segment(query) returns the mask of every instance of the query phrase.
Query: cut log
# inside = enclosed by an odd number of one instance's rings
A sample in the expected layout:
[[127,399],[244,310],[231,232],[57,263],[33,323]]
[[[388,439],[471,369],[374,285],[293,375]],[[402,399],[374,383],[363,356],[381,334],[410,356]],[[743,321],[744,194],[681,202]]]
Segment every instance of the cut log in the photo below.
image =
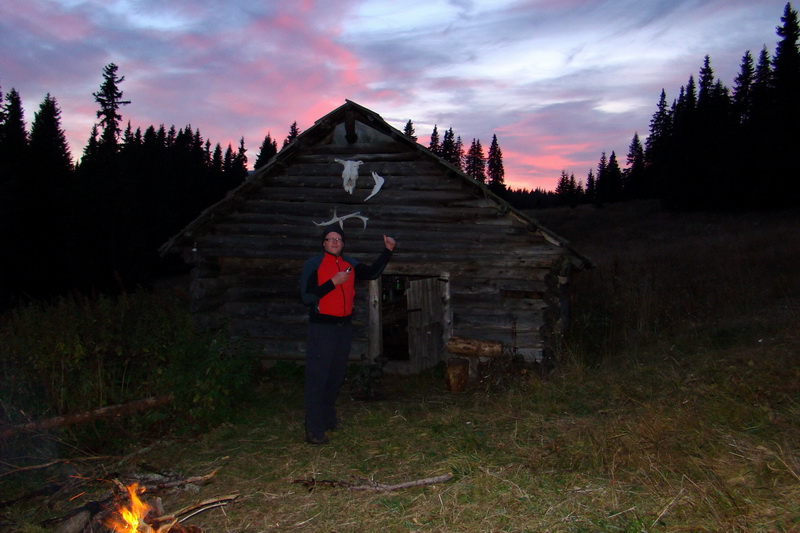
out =
[[164,395],[157,397],[151,397],[118,405],[108,406],[86,412],[56,417],[50,419],[18,425],[6,428],[0,431],[0,439],[5,439],[15,434],[26,431],[39,431],[101,419],[116,416],[129,415],[138,411],[149,409],[170,403],[173,399],[173,395]]
[[480,340],[455,337],[451,337],[447,343],[446,348],[451,354],[456,354],[474,357],[501,357],[503,354],[503,345],[501,342]]

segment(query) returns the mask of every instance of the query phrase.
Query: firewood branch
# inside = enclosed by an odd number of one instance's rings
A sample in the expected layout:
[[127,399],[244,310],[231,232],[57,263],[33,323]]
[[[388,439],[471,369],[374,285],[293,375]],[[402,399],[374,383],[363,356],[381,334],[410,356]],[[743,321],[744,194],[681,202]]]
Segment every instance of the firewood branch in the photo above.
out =
[[173,514],[181,523],[196,515],[211,509],[227,505],[235,502],[239,498],[239,494],[232,494],[204,501],[194,505],[181,509]]
[[330,486],[340,488],[346,488],[349,490],[358,490],[380,492],[387,492],[414,487],[431,485],[448,482],[454,477],[451,473],[437,476],[395,484],[387,484],[377,483],[370,480],[363,481],[359,484],[355,484],[338,480],[317,480],[313,478],[309,480],[295,480],[294,483],[304,484],[310,492],[318,485]]
[[414,487],[432,485],[447,482],[453,478],[453,474],[443,474],[445,475],[436,476],[392,485],[369,482],[366,484],[348,487],[351,490],[369,490],[379,492],[386,492],[404,489]]

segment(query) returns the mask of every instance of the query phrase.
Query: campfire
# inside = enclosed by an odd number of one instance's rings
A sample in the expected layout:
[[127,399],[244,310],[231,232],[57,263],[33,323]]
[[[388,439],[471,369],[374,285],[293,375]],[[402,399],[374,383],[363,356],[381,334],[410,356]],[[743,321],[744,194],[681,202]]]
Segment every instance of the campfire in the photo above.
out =
[[[126,486],[118,483],[119,492],[116,505],[113,509],[107,507],[100,521],[103,527],[110,532],[119,533],[202,533],[202,529],[194,525],[185,526],[180,523],[200,513],[232,503],[238,499],[238,494],[233,494],[222,497],[204,501],[169,514],[165,513],[160,498],[153,498],[150,503],[143,500],[141,496],[147,490],[136,482]],[[212,475],[186,479],[182,483],[207,481]],[[165,488],[167,484],[162,484],[157,488]]]
[[139,496],[139,486],[136,482],[126,487],[129,501],[128,505],[122,504],[118,506],[116,511],[109,515],[103,523],[106,528],[116,533],[188,533],[201,532],[202,530],[194,526],[185,528],[178,523],[178,518],[174,516],[165,516],[150,505],[141,500]]
[[129,507],[119,506],[116,513],[109,515],[104,524],[109,530],[120,533],[135,532],[150,532],[154,530],[145,522],[145,518],[151,507],[140,499],[138,493],[139,484],[135,483],[127,487],[130,503]]

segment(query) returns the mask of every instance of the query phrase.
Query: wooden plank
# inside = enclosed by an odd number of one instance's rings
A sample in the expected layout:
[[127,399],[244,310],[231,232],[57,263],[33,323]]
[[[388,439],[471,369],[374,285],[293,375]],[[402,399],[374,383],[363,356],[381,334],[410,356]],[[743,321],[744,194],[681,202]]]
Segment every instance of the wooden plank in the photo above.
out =
[[[368,200],[368,205],[379,204],[412,204],[418,207],[426,205],[446,206],[461,202],[476,202],[474,198],[466,194],[458,187],[431,187],[407,189],[384,185],[377,194]],[[355,188],[349,198],[342,188],[342,179],[332,180],[331,186],[325,187],[309,187],[299,188],[277,187],[265,191],[263,196],[252,200],[282,202],[322,202],[327,199],[340,195],[342,199],[363,201],[372,194],[373,186],[373,181],[371,177],[367,179],[359,179]]]
[[[427,240],[413,236],[406,238],[394,232],[390,232],[403,245],[396,250],[410,259],[416,259],[416,254],[434,253],[446,259],[449,255],[453,258],[466,255],[478,262],[483,258],[489,258],[496,263],[505,264],[523,264],[531,261],[536,262],[544,257],[553,258],[561,255],[561,250],[547,245],[507,242],[507,248],[497,246],[497,242],[504,235],[488,231],[483,234],[444,234],[438,239]],[[249,250],[242,257],[299,257],[293,253],[299,252],[305,254],[309,257],[321,248],[321,237],[323,229],[315,230],[313,240],[309,235],[290,237],[286,232],[278,236],[274,235],[246,233],[229,233],[225,230],[232,227],[225,226],[217,233],[203,237],[197,241],[196,247],[207,254],[218,248],[225,254],[220,257],[237,257],[226,250]],[[348,237],[345,242],[347,253],[351,250],[365,249],[369,251],[379,247],[382,240],[381,234],[373,234],[369,236]],[[349,235],[351,231],[344,230]]]
[[369,360],[373,361],[383,353],[383,341],[382,298],[382,282],[380,277],[369,282],[369,291],[368,295],[369,309]]
[[542,345],[542,340],[539,332],[532,332],[528,331],[515,333],[511,331],[488,328],[480,328],[476,327],[462,328],[456,325],[453,330],[453,334],[460,337],[481,339],[493,342],[500,342],[510,350],[521,349],[539,349]]

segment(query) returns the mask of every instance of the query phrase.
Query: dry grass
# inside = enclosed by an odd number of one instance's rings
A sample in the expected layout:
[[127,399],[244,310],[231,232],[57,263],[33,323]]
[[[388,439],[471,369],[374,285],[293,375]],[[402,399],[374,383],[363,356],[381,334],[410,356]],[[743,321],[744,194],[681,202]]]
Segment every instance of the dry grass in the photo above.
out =
[[[239,413],[239,418],[196,438],[170,438],[128,465],[135,472],[144,462],[189,476],[220,469],[212,482],[195,493],[184,491],[162,494],[167,511],[194,501],[236,492],[242,496],[235,505],[198,515],[190,522],[213,532],[310,531],[419,531],[442,532],[507,531],[800,531],[800,341],[800,277],[795,273],[800,255],[800,215],[793,213],[730,216],[672,215],[647,204],[595,210],[539,212],[542,222],[568,238],[600,266],[578,280],[573,340],[561,368],[546,381],[518,371],[512,384],[503,390],[472,389],[459,395],[443,391],[443,377],[435,372],[415,378],[387,378],[384,402],[342,402],[343,425],[328,446],[314,447],[302,443],[302,381],[294,376],[273,377],[264,381],[258,403]],[[430,477],[446,472],[455,475],[448,483],[385,493],[358,491],[318,484],[311,492],[296,480],[372,481],[389,484]]]

